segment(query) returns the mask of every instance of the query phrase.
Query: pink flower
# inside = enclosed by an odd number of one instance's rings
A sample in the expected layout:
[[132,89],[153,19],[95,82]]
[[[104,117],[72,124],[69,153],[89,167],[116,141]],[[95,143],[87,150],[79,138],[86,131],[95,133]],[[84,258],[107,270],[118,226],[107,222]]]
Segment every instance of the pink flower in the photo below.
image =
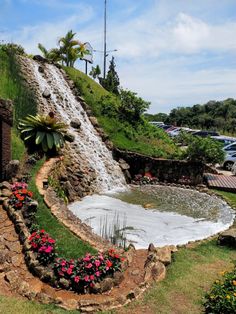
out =
[[80,277],[79,276],[75,276],[74,279],[75,282],[78,283],[80,279]]
[[99,255],[99,258],[102,262],[104,259],[105,258],[101,255]]
[[65,266],[66,264],[65,260],[64,262],[63,260],[61,263],[61,266]]
[[98,272],[95,272],[95,274],[98,278],[100,275],[100,271],[96,271]]
[[83,261],[87,262],[85,261],[89,262],[91,259],[90,253],[89,255],[88,253],[84,259],[83,257]]
[[95,278],[94,275],[90,275],[90,279],[92,282]]
[[73,269],[75,267],[72,263],[69,267],[69,268]]
[[53,249],[53,247],[52,246],[48,246],[45,250],[46,253],[51,253]]
[[61,271],[64,272],[66,272],[66,268],[62,267]]
[[67,271],[67,274],[70,275],[72,274],[72,269],[70,267]]
[[84,278],[84,279],[86,282],[90,281],[90,279],[88,275],[87,274]]
[[99,260],[95,260],[95,262],[94,262],[96,267],[99,267],[101,263]]
[[89,269],[93,267],[92,263],[89,263],[89,264],[84,267],[88,269]]

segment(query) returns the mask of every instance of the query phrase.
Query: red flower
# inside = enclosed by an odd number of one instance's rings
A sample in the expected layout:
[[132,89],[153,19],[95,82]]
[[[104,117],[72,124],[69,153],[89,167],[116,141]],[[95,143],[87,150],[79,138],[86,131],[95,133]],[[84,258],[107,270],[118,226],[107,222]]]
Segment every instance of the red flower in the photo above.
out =
[[112,262],[109,260],[106,261],[106,265],[109,269],[112,265]]
[[79,276],[75,276],[74,279],[75,282],[78,283],[80,279],[80,277]]

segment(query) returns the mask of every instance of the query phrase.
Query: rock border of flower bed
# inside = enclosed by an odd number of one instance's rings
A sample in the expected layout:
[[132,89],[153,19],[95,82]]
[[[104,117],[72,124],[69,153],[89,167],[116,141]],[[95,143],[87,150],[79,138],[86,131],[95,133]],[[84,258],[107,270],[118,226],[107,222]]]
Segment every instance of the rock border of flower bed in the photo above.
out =
[[[139,283],[136,288],[129,291],[126,295],[122,295],[122,290],[119,297],[110,299],[107,295],[104,295],[104,299],[100,302],[96,302],[92,300],[81,300],[77,301],[72,299],[66,303],[61,302],[58,298],[53,298],[45,294],[45,296],[42,300],[40,296],[36,295],[31,298],[33,298],[44,303],[54,303],[63,308],[68,308],[68,302],[70,303],[69,308],[79,310],[83,313],[89,313],[100,310],[108,310],[120,307],[131,302],[132,300],[136,299],[150,286],[153,281],[159,281],[165,278],[166,272],[166,267],[171,261],[171,254],[177,250],[174,246],[170,246],[159,249],[150,244],[147,256],[144,266],[144,273],[142,282]],[[7,211],[9,217],[13,222],[20,241],[22,245],[26,264],[29,270],[43,281],[50,284],[54,284],[54,272],[41,265],[37,259],[35,253],[31,250],[31,246],[29,241],[30,233],[24,222],[24,219],[20,211],[15,209],[8,204],[8,200],[10,189],[10,185],[7,181],[0,184],[1,196],[3,188],[6,196],[2,197],[3,208]],[[136,251],[134,247],[130,245],[130,249],[126,253],[126,262],[125,267],[128,268],[132,262],[134,255]],[[106,291],[111,289],[115,286],[119,286],[120,282],[120,278],[115,277],[113,281],[109,278],[106,283],[108,289]],[[26,295],[24,291],[20,292],[24,297]]]

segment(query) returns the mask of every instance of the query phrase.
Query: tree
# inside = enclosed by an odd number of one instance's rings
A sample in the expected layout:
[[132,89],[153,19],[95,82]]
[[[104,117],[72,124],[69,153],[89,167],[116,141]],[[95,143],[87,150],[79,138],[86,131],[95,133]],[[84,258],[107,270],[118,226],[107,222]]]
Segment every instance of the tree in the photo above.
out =
[[82,58],[83,58],[85,54],[89,54],[89,52],[86,48],[86,44],[74,39],[75,34],[77,33],[73,33],[71,29],[65,36],[60,38],[58,42],[59,48],[54,48],[50,50],[47,50],[43,45],[39,43],[38,46],[42,53],[45,58],[51,61],[65,63],[66,66],[73,67],[77,59]]
[[93,79],[99,78],[99,77],[101,73],[101,71],[99,65],[95,66],[97,67],[92,67],[92,69],[89,74],[89,75],[93,77]]
[[100,78],[99,80],[101,85],[108,91],[109,91],[117,95],[119,95],[119,86],[120,84],[118,75],[115,69],[116,65],[115,64],[114,57],[112,57],[112,59],[110,62],[109,69],[107,75],[105,79]]
[[62,60],[61,51],[60,49],[56,48],[52,48],[51,50],[47,50],[43,45],[39,43],[38,46],[38,47],[43,54],[44,58],[48,59],[50,61],[56,62],[60,62]]
[[124,120],[126,120],[133,124],[134,124],[140,121],[141,117],[142,114],[149,108],[150,104],[150,102],[144,101],[141,97],[137,97],[137,93],[127,90],[120,89],[120,99],[121,103],[118,109],[120,117]]

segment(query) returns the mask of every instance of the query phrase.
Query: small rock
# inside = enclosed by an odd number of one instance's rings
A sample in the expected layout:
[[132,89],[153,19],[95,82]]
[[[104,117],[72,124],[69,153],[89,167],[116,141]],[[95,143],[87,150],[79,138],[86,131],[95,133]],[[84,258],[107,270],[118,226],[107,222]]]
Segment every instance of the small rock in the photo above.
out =
[[99,125],[99,124],[96,117],[90,116],[90,120],[94,127],[98,127]]
[[46,88],[42,94],[43,97],[47,99],[51,97],[51,92],[47,89]]
[[5,175],[7,179],[10,179],[17,176],[20,166],[20,161],[18,160],[13,160],[9,162],[6,167]]
[[76,129],[79,129],[81,127],[81,123],[79,119],[74,119],[73,121],[72,119],[70,123],[71,127],[72,127]]
[[115,272],[113,277],[114,285],[115,286],[117,286],[121,284],[121,283],[124,279],[124,274],[121,272]]
[[10,271],[6,273],[5,276],[5,280],[8,281],[12,288],[15,289],[18,287],[19,287],[20,282],[19,279],[18,273],[15,271]]
[[104,280],[100,282],[101,290],[102,293],[108,291],[112,289],[114,283],[112,278],[105,278]]
[[12,195],[12,191],[11,191],[7,189],[2,189],[1,192],[1,196],[4,197],[10,197]]
[[45,62],[48,60],[39,55],[34,55],[33,58],[33,60],[41,62]]
[[172,252],[170,248],[171,247],[166,246],[165,247],[159,248],[156,249],[157,253],[157,259],[165,265],[169,265],[171,262],[171,252]]
[[153,243],[150,243],[148,249],[149,252],[154,252],[155,251],[155,247]]
[[137,268],[135,271],[134,269],[131,273],[132,276],[136,276],[140,274],[140,272]]
[[234,247],[236,247],[236,228],[232,228],[232,229],[226,231],[220,234],[218,238],[217,243],[220,245],[224,245]]
[[40,73],[44,73],[44,67],[40,66],[39,65],[38,70]]
[[66,306],[68,310],[76,310],[78,305],[78,302],[74,299],[67,299],[66,302]]
[[62,288],[67,289],[70,287],[70,283],[67,279],[63,278],[60,278],[59,283]]
[[72,134],[68,132],[64,135],[65,142],[66,141],[67,141],[71,143],[74,142],[75,138],[76,137]]
[[11,184],[8,182],[6,181],[2,181],[4,182],[0,183],[0,189],[5,189],[3,188],[10,190],[11,190]]
[[37,294],[37,300],[42,303],[45,304],[49,304],[51,302],[51,298],[46,294],[41,292]]

